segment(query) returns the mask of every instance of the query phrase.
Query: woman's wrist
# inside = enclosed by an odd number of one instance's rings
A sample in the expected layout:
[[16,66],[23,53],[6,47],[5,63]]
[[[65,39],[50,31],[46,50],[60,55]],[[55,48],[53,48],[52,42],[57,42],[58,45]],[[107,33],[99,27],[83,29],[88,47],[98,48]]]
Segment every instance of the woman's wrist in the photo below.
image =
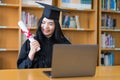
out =
[[31,61],[33,61],[35,53],[34,53],[31,51],[30,51],[28,56]]

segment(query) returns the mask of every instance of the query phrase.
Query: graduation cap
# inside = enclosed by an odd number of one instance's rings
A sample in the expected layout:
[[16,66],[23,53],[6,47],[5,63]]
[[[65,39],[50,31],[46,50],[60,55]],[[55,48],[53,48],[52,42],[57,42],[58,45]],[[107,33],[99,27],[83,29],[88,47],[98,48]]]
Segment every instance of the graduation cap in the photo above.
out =
[[35,3],[37,3],[43,6],[44,6],[44,8],[43,15],[41,15],[49,19],[59,20],[60,12],[60,11],[64,12],[68,12],[67,11],[54,6],[42,3],[38,2]]

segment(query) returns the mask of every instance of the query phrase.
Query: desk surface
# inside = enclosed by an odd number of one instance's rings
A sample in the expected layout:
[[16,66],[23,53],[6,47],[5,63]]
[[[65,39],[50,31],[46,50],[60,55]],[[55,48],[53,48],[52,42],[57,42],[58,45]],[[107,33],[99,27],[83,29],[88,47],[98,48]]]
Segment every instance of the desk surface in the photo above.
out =
[[0,80],[120,80],[120,66],[116,66],[112,67],[113,66],[110,66],[106,67],[97,67],[96,71],[96,75],[92,77],[79,77],[65,78],[51,78],[44,74],[43,71],[46,71],[51,69],[18,69],[4,70],[0,70]]

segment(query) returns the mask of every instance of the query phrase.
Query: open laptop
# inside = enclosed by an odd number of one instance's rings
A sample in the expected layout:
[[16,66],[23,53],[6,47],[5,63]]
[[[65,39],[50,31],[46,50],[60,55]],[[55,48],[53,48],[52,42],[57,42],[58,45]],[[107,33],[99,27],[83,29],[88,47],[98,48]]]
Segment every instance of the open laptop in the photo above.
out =
[[95,74],[97,62],[98,46],[96,45],[81,45],[65,44],[55,44],[53,47],[53,52],[52,67],[51,77],[66,77],[81,76],[94,76]]

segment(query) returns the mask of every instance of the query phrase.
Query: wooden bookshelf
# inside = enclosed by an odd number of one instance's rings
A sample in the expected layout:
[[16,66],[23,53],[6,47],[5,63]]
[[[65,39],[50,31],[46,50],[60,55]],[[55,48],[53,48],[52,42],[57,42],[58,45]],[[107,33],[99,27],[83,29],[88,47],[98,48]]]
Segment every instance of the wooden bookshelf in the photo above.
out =
[[[58,0],[58,7],[59,7],[61,8],[70,11],[67,13],[61,13],[61,15],[65,15],[75,16],[75,15],[79,16],[80,29],[79,27],[79,29],[75,28],[62,28],[62,30],[66,37],[68,37],[72,44],[97,44],[97,37],[96,39],[97,35],[97,2],[96,0],[92,0],[91,9],[79,9],[75,8],[63,7],[62,4],[62,0]],[[60,23],[62,26],[62,16],[61,17]]]
[[[101,60],[101,56],[102,52],[110,52],[114,53],[113,62],[114,60],[114,65],[120,65],[120,42],[119,44],[120,40],[119,36],[120,34],[120,21],[119,23],[120,19],[119,15],[120,17],[120,12],[116,10],[106,9],[102,8],[101,4],[102,6],[102,3],[103,5],[102,0],[99,0],[99,13],[98,11],[99,15],[98,13],[99,18],[98,16],[99,20],[99,24],[98,22],[99,26],[99,32],[98,30],[99,34],[99,39],[98,37],[99,43],[99,62],[98,62],[100,66],[102,61]],[[104,15],[105,14],[116,20],[116,24],[115,28],[111,29],[112,28],[103,28],[105,29],[101,28],[103,26],[102,21],[103,17],[102,19],[102,15]],[[102,37],[102,33],[110,34],[114,39],[114,47],[113,48],[105,47],[101,47],[102,45],[102,40],[103,42],[101,35]],[[114,0],[116,1],[118,0]],[[117,5],[117,2],[116,3]]]
[[17,24],[20,19],[20,1],[18,0],[2,0],[2,3],[0,5],[0,38],[1,36],[0,41],[0,62],[1,66],[0,64],[0,69],[11,69],[16,68],[16,63],[19,50],[20,46],[19,46],[20,44],[19,29]]
[[[22,38],[23,38],[20,28],[18,26],[18,21],[22,19],[22,11],[25,11],[31,13],[29,14],[33,14],[38,17],[37,22],[40,17],[41,17],[43,10],[43,8],[37,6],[27,5],[22,5],[22,0],[2,0],[2,4],[0,4],[0,39],[0,60],[1,66],[0,64],[0,69],[12,69],[17,68],[17,63],[16,65],[17,58],[19,54],[19,52],[23,42]],[[81,28],[80,29],[72,28],[62,28],[62,30],[65,35],[65,36],[69,38],[72,44],[97,44],[97,4],[98,4],[97,0],[92,0],[92,8],[90,9],[81,10],[70,8],[62,8],[70,11],[70,13],[61,13],[61,15],[65,14],[72,15],[77,15],[79,16],[79,20]],[[60,5],[62,0],[53,0],[53,5],[60,7],[61,7]],[[37,27],[38,26],[35,26],[30,28],[30,31],[35,34]],[[60,16],[60,24],[62,24],[62,20],[61,22],[62,16]],[[81,29],[82,28],[84,29]]]

